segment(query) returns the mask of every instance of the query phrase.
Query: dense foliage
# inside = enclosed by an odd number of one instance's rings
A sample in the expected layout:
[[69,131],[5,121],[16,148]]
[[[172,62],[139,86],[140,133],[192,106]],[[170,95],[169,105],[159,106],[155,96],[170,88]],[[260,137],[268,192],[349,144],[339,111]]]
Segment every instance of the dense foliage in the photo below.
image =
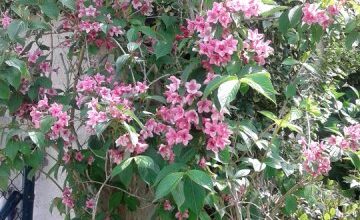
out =
[[[358,44],[360,40],[360,6],[357,0],[287,1],[259,0],[187,0],[6,0],[0,2],[1,18],[0,41],[0,114],[9,121],[1,120],[2,146],[0,153],[0,187],[7,188],[7,176],[28,166],[32,168],[31,176],[41,171],[63,193],[53,200],[52,208],[56,207],[66,219],[125,219],[133,215],[157,219],[355,219],[360,216],[359,198],[360,192],[360,94],[360,61]],[[45,160],[53,160],[55,165],[47,172],[43,166]],[[58,181],[58,175],[65,175],[65,181]]]

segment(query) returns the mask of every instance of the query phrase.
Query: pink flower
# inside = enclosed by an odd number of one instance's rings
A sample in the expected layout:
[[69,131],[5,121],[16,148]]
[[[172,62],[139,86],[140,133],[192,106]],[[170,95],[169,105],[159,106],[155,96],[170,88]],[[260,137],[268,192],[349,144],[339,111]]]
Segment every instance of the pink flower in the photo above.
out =
[[79,152],[76,152],[75,156],[75,160],[78,160],[76,161],[81,162],[84,158],[84,157],[81,152],[82,151],[77,151]]
[[199,122],[199,118],[197,112],[195,110],[191,110],[186,112],[185,113],[185,118],[187,121],[187,122],[191,123],[191,122],[195,124],[196,126]]
[[6,11],[6,12],[2,14],[1,22],[3,29],[7,29],[7,28],[11,23],[12,22],[12,18],[8,16],[8,11]]
[[327,174],[330,170],[331,169],[329,156],[327,155],[325,151],[327,147],[324,143],[314,142],[312,142],[309,146],[305,145],[303,147],[303,154],[305,158],[304,163],[303,161],[303,166],[307,172],[314,176],[323,175]]
[[247,19],[253,16],[258,16],[260,12],[260,2],[257,0],[227,0],[226,2],[226,6],[231,10],[237,12],[242,11]]
[[206,159],[204,157],[200,157],[202,158],[200,159],[198,165],[203,169],[207,168],[206,167]]
[[119,150],[111,149],[107,152],[109,152],[110,158],[112,162],[116,164],[120,164],[123,159],[123,155]]
[[327,9],[329,13],[329,14],[333,16],[338,15],[340,13],[339,9],[337,5],[330,5],[330,7],[329,5]]
[[63,194],[62,203],[66,206],[71,209],[74,208],[75,204],[73,199],[71,195],[71,189],[67,187],[65,187],[63,191]]
[[42,51],[38,49],[34,51],[29,53],[28,58],[28,62],[31,63],[36,63],[36,62],[39,57],[40,56],[42,55]]
[[212,109],[212,102],[209,100],[202,100],[197,103],[198,111],[200,113],[204,113],[202,112],[206,113],[210,112]]
[[69,152],[65,152],[62,158],[62,159],[66,165],[67,164],[70,162],[71,158],[71,156]]
[[50,71],[50,69],[51,67],[49,62],[43,62],[39,64],[39,66],[40,70],[44,73],[49,73]]
[[196,94],[201,87],[201,84],[199,84],[195,81],[197,80],[192,79],[194,80],[189,81],[191,82],[186,82],[185,85],[185,87],[188,93],[191,94]]
[[87,8],[85,8],[85,15],[91,17],[95,17],[96,15],[96,10],[97,12],[96,8],[95,8],[91,5]]
[[189,218],[189,215],[188,210],[185,210],[183,213],[179,211],[177,212],[175,216],[177,220],[184,220]]
[[167,145],[161,144],[159,147],[158,153],[162,156],[164,160],[167,160],[171,162],[174,161],[175,157],[175,155],[171,147]]
[[126,134],[121,136],[115,141],[116,145],[117,146],[121,146],[125,147],[129,145],[130,143],[131,145],[130,140],[127,134]]
[[118,36],[123,34],[123,32],[120,28],[116,26],[112,26],[109,30],[108,34],[112,37],[114,36],[118,37]]
[[171,211],[171,210],[173,207],[172,208],[171,204],[169,200],[165,200],[163,206],[165,211]]
[[86,202],[86,208],[90,209],[94,209],[95,205],[95,203],[94,199],[88,199]]
[[95,160],[93,156],[89,156],[87,161],[88,165],[90,165],[91,166]]
[[169,146],[172,146],[177,142],[178,136],[177,132],[172,128],[169,128],[169,129],[165,136],[166,136],[166,139]]
[[177,136],[176,143],[181,143],[185,146],[187,146],[189,142],[189,141],[193,139],[193,136],[191,135],[189,130],[185,129],[184,129],[177,132]]
[[111,63],[110,62],[106,62],[105,66],[105,70],[109,73],[114,73],[114,69]]

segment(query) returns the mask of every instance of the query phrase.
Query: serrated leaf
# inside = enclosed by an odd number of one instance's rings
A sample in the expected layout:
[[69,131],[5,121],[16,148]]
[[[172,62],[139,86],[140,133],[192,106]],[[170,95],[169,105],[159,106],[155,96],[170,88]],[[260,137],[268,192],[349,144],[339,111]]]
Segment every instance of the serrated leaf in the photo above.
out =
[[222,109],[235,99],[240,87],[240,81],[237,79],[233,80],[227,81],[221,84],[218,89],[217,96],[221,109]]
[[172,164],[165,166],[158,174],[154,183],[154,185],[157,185],[164,177],[173,172],[178,172],[180,169],[185,167],[186,165],[182,163],[172,163]]
[[219,76],[217,77],[211,81],[209,83],[206,87],[204,91],[203,98],[204,99],[206,99],[208,95],[209,96],[211,92],[218,88],[221,84],[227,81],[236,80],[238,80],[238,77],[236,76]]
[[15,140],[11,140],[6,144],[5,153],[8,158],[13,161],[15,158],[17,154],[20,149],[20,145],[19,142],[13,141]]
[[168,54],[170,54],[170,53],[172,49],[172,44],[168,42],[162,41],[160,41],[155,45],[154,52],[156,56],[156,59],[158,59]]
[[274,103],[276,104],[276,98],[275,96],[276,92],[272,84],[270,75],[271,74],[262,72],[260,73],[255,73],[246,75],[242,78],[240,80],[241,83],[243,83],[247,84],[258,92],[263,95]]
[[184,207],[189,209],[197,215],[199,214],[203,207],[206,194],[205,189],[200,186],[194,182],[187,178],[186,178],[184,183],[184,187],[185,199]]
[[43,133],[47,133],[56,120],[56,119],[49,115],[44,117],[43,117],[40,122],[40,129]]
[[183,178],[184,174],[183,172],[176,172],[168,175],[164,178],[161,180],[156,189],[155,196],[155,201],[159,199],[164,197],[177,187],[177,186],[181,180]]

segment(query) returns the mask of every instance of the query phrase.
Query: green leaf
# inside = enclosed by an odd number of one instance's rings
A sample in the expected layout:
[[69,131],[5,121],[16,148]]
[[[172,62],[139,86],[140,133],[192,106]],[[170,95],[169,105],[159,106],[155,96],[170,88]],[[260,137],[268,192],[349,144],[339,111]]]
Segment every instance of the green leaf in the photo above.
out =
[[234,176],[237,178],[242,177],[244,177],[248,175],[249,173],[250,175],[251,170],[249,169],[242,169],[238,171],[237,171]]
[[43,117],[40,122],[40,129],[43,133],[47,133],[56,120],[56,119],[49,115],[44,117]]
[[209,83],[206,87],[204,91],[203,99],[206,99],[209,94],[216,89],[223,83],[227,81],[234,80],[238,80],[238,77],[236,76],[218,76],[210,82]]
[[348,153],[348,157],[349,156],[351,161],[356,169],[360,170],[360,159],[359,155],[353,152],[349,151]]
[[279,18],[279,28],[280,32],[284,33],[288,32],[287,31],[290,27],[290,22],[288,17],[289,11],[284,11]]
[[44,14],[53,19],[57,19],[59,15],[60,11],[56,3],[52,0],[48,0],[43,3],[45,4],[42,4],[41,3],[40,8]]
[[240,81],[237,79],[233,80],[227,81],[221,84],[218,89],[217,96],[221,109],[222,109],[235,99],[240,87]]
[[112,170],[111,175],[112,177],[116,177],[115,176],[120,174],[132,163],[133,159],[134,158],[129,158],[125,160],[124,160]]
[[289,10],[288,16],[289,22],[291,27],[295,27],[300,21],[302,16],[302,5],[298,5],[294,7]]
[[240,82],[247,84],[258,92],[266,97],[276,104],[276,98],[275,96],[276,92],[273,87],[271,80],[270,74],[266,72],[260,72],[262,73],[257,73],[245,75],[244,77],[240,79]]
[[181,76],[181,80],[184,84],[187,81],[191,73],[199,67],[200,67],[200,63],[198,59],[190,61],[190,64],[186,66]]
[[147,36],[157,39],[159,39],[159,37],[162,39],[164,39],[161,35],[150,27],[148,26],[141,26],[139,30],[144,34]]
[[134,160],[137,165],[139,174],[142,179],[147,183],[150,184],[154,182],[155,181],[155,177],[159,169],[151,157],[142,155],[141,155],[134,157]]
[[268,17],[276,13],[284,10],[288,8],[287,6],[275,6],[271,8],[271,9],[261,13],[261,16],[264,17]]
[[8,84],[0,79],[0,99],[5,99],[5,100],[9,99],[10,95],[10,89]]
[[171,193],[175,202],[177,206],[177,207],[181,207],[185,201],[184,188],[184,183],[182,182],[180,182],[177,186]]
[[20,145],[19,142],[13,141],[15,140],[11,140],[6,144],[5,153],[8,158],[13,161],[15,158],[17,154],[20,149]]
[[119,207],[121,203],[123,198],[123,193],[119,191],[118,192],[114,192],[110,197],[109,202],[109,208],[110,210],[114,210]]
[[13,20],[11,24],[8,26],[7,30],[6,30],[9,37],[12,41],[16,40],[18,37],[18,35],[24,35],[27,29],[27,25],[24,21],[18,20]]
[[185,199],[184,208],[188,208],[189,209],[197,215],[199,214],[203,207],[206,194],[205,189],[200,186],[194,182],[187,178],[186,178],[184,183],[184,187]]
[[208,174],[203,171],[199,170],[191,170],[186,173],[189,178],[196,183],[205,188],[211,191],[213,190],[213,183],[211,178]]
[[28,76],[29,74],[28,69],[27,71],[26,63],[23,61],[16,58],[12,58],[9,60],[5,61],[5,63],[9,66],[13,67],[20,71],[20,72],[22,76]]
[[12,93],[7,103],[10,113],[13,113],[17,111],[17,110],[21,105],[23,101],[23,96],[18,93]]
[[72,10],[73,11],[77,10],[76,9],[76,7],[75,0],[60,0],[63,5],[68,8]]
[[138,38],[138,34],[136,33],[138,33],[137,29],[133,28],[131,28],[127,31],[126,35],[129,42],[133,42],[137,40]]
[[185,167],[186,165],[182,163],[173,163],[171,164],[166,166],[159,172],[155,181],[154,185],[157,185],[160,181],[161,180],[166,176],[171,173],[176,172],[177,172],[181,169]]
[[33,142],[34,143],[39,147],[41,148],[44,147],[45,143],[45,135],[41,132],[30,132],[28,133],[30,138]]
[[138,139],[139,135],[136,133],[135,129],[124,121],[122,122],[123,124],[125,129],[128,131],[130,138],[131,141],[134,146],[138,143]]
[[144,126],[137,116],[134,114],[134,112],[128,109],[124,110],[126,111],[123,111],[124,114],[130,117],[137,122],[138,125],[142,128],[144,128]]
[[294,213],[297,209],[297,200],[295,196],[293,195],[287,195],[285,198],[285,210],[290,214]]
[[184,174],[183,172],[176,172],[168,175],[164,178],[161,180],[156,189],[155,196],[155,201],[161,198],[162,198],[168,194],[177,187],[177,186],[181,180],[183,178]]
[[289,99],[295,96],[296,94],[296,85],[294,84],[288,84],[285,89],[285,95],[287,99]]
[[292,66],[293,65],[301,63],[300,62],[290,57],[286,58],[282,63],[282,65],[288,65]]
[[280,119],[274,114],[272,112],[266,111],[259,111],[259,113],[270,119],[276,123],[278,123]]
[[360,32],[359,32],[355,30],[355,31],[352,32],[347,35],[345,39],[345,45],[347,49],[351,50],[355,43],[355,42],[359,42],[360,40]]
[[121,56],[117,58],[115,65],[116,69],[116,73],[119,75],[121,71],[124,67],[126,63],[127,63],[131,56],[129,55],[131,54],[125,54],[121,55]]
[[167,104],[166,100],[163,96],[159,96],[156,95],[152,96],[146,96],[145,99],[152,99],[157,101],[163,104]]
[[163,41],[159,41],[155,46],[154,51],[155,54],[157,59],[158,59],[166,55],[171,53],[172,48],[172,44],[168,42]]
[[11,85],[17,90],[19,87],[21,83],[21,72],[16,69],[12,67],[8,68],[7,67],[4,71],[4,77],[10,85]]
[[134,42],[129,42],[127,45],[127,47],[129,52],[133,52],[137,49],[139,48],[139,44]]

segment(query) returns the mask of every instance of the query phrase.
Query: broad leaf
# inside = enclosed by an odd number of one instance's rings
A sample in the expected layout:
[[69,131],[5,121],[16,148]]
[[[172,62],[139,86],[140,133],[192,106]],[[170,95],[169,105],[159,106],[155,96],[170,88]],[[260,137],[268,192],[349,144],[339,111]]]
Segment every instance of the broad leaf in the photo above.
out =
[[265,97],[269,99],[276,104],[276,98],[275,96],[276,92],[273,87],[271,80],[270,74],[266,72],[262,72],[260,73],[256,73],[247,75],[240,79],[240,82],[247,84],[258,92],[265,96]]
[[156,189],[155,197],[155,201],[161,198],[162,198],[168,194],[177,187],[177,186],[181,180],[183,178],[184,174],[183,172],[176,172],[168,175],[160,181],[160,182]]
[[196,183],[205,188],[211,191],[213,190],[213,183],[211,178],[208,174],[203,171],[199,170],[191,170],[186,173],[189,178]]
[[237,76],[218,76],[209,83],[206,87],[204,91],[203,98],[204,99],[206,99],[209,94],[216,89],[223,83],[227,81],[236,80],[238,80]]
[[113,177],[120,174],[132,163],[133,159],[134,158],[129,158],[125,160],[124,160],[112,170],[111,174],[112,176]]
[[218,99],[221,109],[228,105],[229,103],[235,99],[240,87],[240,82],[238,79],[234,79],[234,80],[227,81],[221,84],[218,89],[218,94],[217,92]]

